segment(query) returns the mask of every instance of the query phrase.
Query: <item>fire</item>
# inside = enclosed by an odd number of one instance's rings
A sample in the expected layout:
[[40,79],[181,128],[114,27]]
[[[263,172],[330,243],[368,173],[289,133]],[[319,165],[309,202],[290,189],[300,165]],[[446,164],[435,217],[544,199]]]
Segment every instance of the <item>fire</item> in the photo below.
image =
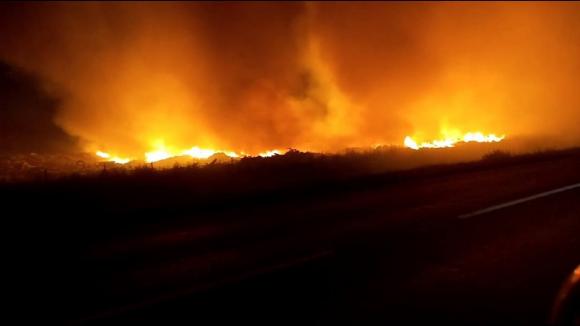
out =
[[147,163],[151,163],[170,158],[175,157],[183,156],[187,156],[198,159],[206,159],[218,153],[223,153],[228,156],[233,157],[238,157],[237,153],[231,151],[217,150],[205,148],[194,146],[188,149],[182,150],[177,150],[169,148],[164,145],[163,141],[158,141],[155,146],[156,150],[151,151],[145,153],[145,160]]
[[110,158],[110,154],[100,151],[97,151],[96,154],[99,157],[106,159]]
[[101,151],[97,151],[96,154],[99,157],[115,163],[121,164],[125,164],[132,160],[127,158],[122,158],[115,156],[113,156],[108,153]]
[[458,143],[464,142],[465,143],[471,142],[488,143],[501,142],[505,137],[505,135],[498,136],[494,133],[486,135],[481,132],[468,132],[463,135],[458,137],[450,136],[443,139],[430,141],[431,142],[423,142],[419,143],[415,141],[412,137],[406,136],[404,140],[404,146],[411,149],[418,150],[422,148],[445,148],[454,147]]
[[165,150],[161,149],[162,150],[158,150],[145,153],[145,160],[147,163],[151,163],[162,160],[167,159],[175,155],[170,154],[170,153]]
[[258,154],[258,156],[263,157],[271,157],[277,155],[281,155],[282,153],[282,151],[278,150],[270,150]]
[[[284,151],[276,149],[262,152],[256,155],[249,155],[243,152],[238,152],[227,150],[218,150],[199,147],[195,146],[185,150],[172,150],[167,148],[162,144],[158,144],[157,149],[144,153],[144,161],[148,163],[152,163],[174,157],[187,156],[198,159],[206,159],[216,154],[221,153],[232,158],[236,158],[253,156],[266,157],[270,157],[283,154]],[[125,164],[134,159],[117,157],[103,151],[95,151],[95,155],[105,160],[121,164]]]
[[[269,150],[253,155],[247,154],[244,152],[238,152],[227,150],[221,150],[194,146],[188,149],[180,150],[175,150],[174,148],[166,147],[162,142],[158,142],[154,147],[155,149],[144,153],[144,162],[151,163],[175,157],[179,157],[188,156],[197,159],[207,159],[216,154],[221,153],[229,157],[234,158],[257,156],[260,157],[271,157],[277,155],[283,155],[285,151],[277,149]],[[424,142],[418,142],[410,136],[404,137],[404,146],[411,149],[416,150],[424,148],[448,148],[453,147],[459,143],[477,142],[482,143],[494,143],[502,141],[506,135],[486,134],[479,132],[469,132],[462,135],[456,132],[442,132],[446,136],[441,139]],[[114,156],[106,152],[100,150],[95,152],[96,156],[106,160],[120,164],[126,164],[135,158],[123,158],[118,156]]]
[[206,159],[218,153],[223,153],[230,157],[240,157],[237,153],[230,151],[226,151],[202,148],[195,146],[185,150],[172,151],[161,146],[161,148],[157,150],[148,152],[145,153],[145,160],[147,163],[151,163],[170,158],[174,157],[183,156],[187,156],[198,159]]
[[191,148],[191,149],[183,151],[183,154],[188,155],[194,158],[198,158],[203,159],[207,158],[217,153],[215,150],[209,149],[205,149],[195,146]]

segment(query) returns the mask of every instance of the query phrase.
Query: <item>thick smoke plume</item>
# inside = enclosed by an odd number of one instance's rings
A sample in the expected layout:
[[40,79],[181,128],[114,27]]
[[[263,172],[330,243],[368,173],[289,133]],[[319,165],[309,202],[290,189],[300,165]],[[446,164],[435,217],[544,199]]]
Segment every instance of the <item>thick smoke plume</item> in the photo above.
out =
[[427,140],[451,131],[479,131],[518,136],[557,139],[558,146],[580,144],[580,91],[580,3],[185,3],[12,3],[0,5],[0,60],[37,76],[43,83],[44,90],[61,101],[53,121],[71,136],[80,138],[82,148],[91,152],[98,149],[135,156],[162,146],[184,149],[196,146],[256,153],[267,149],[292,147],[305,150],[334,151],[349,147],[401,143],[406,134]]

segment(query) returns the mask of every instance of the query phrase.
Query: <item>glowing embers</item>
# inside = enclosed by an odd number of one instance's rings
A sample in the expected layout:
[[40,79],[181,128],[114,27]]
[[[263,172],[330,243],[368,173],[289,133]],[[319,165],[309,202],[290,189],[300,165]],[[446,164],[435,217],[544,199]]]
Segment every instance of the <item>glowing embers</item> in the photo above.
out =
[[424,148],[445,148],[454,147],[458,143],[478,142],[481,143],[494,143],[502,141],[506,135],[498,136],[494,134],[490,134],[486,135],[481,132],[470,132],[458,137],[448,137],[443,139],[430,141],[431,142],[423,142],[419,143],[409,136],[406,136],[404,140],[404,146],[411,149],[418,150]]

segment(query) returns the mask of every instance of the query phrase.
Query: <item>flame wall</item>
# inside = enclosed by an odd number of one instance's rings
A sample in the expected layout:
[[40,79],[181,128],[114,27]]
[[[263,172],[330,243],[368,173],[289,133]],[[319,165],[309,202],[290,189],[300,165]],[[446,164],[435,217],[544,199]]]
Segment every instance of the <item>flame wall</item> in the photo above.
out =
[[54,119],[67,133],[80,138],[86,151],[99,149],[136,156],[161,145],[183,149],[194,146],[252,152],[291,147],[308,150],[331,151],[348,147],[381,144],[400,144],[407,134],[420,139],[438,138],[442,133],[480,131],[517,136],[555,137],[561,145],[580,144],[580,91],[580,3],[167,3],[92,3],[0,4],[0,59],[37,75],[44,80],[46,89],[60,98],[62,104]]

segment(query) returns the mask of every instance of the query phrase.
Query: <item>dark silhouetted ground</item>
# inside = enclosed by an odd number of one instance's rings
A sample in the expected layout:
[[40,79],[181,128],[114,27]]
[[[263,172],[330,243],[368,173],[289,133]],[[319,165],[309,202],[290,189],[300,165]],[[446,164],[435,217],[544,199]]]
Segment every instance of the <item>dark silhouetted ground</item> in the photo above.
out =
[[356,324],[414,324],[428,322],[438,324],[543,324],[551,302],[565,276],[580,260],[580,192],[573,190],[511,208],[461,221],[457,216],[491,205],[580,182],[580,150],[574,149],[517,156],[493,154],[478,162],[432,166],[377,174],[349,168],[345,159],[342,165],[326,158],[298,152],[272,159],[246,159],[236,164],[178,168],[161,171],[147,168],[32,182],[4,184],[0,186],[4,209],[5,269],[11,308],[23,322],[32,319],[104,324],[137,322],[163,324],[193,323],[294,324],[334,324],[341,321]]

